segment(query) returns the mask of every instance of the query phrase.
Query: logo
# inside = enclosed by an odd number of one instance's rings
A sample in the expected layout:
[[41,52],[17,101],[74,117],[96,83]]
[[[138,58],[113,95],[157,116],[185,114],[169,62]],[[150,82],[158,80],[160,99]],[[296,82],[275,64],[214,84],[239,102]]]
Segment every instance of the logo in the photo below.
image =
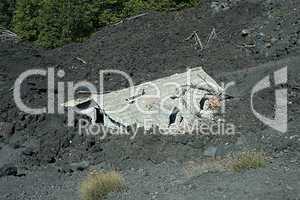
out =
[[[287,125],[288,116],[287,111],[287,104],[288,106],[287,97],[287,90],[286,88],[278,89],[275,90],[275,98],[276,102],[275,109],[275,115],[274,119],[271,119],[264,116],[259,113],[254,109],[253,102],[253,98],[254,94],[264,89],[272,87],[271,86],[270,75],[269,75],[265,77],[254,86],[251,93],[251,108],[255,116],[261,121],[265,124],[278,131],[284,133],[286,133],[288,128]],[[274,72],[274,82],[275,86],[288,83],[287,82],[287,76],[288,78],[287,71],[288,67],[285,67],[281,69]]]

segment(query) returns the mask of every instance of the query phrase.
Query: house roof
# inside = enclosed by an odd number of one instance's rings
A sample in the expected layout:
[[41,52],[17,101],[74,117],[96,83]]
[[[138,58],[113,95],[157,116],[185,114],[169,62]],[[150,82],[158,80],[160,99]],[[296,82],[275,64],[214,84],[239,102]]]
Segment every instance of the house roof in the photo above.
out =
[[[211,94],[212,91],[216,94],[221,94],[224,90],[200,67],[196,68],[190,69],[183,73],[179,73],[163,78],[144,83],[133,87],[115,91],[105,94],[93,94],[88,97],[71,100],[62,105],[66,107],[82,107],[82,105],[88,104],[94,106],[100,106],[106,117],[104,121],[104,125],[114,128],[116,123],[111,123],[114,122],[127,126],[135,124],[139,127],[144,127],[148,129],[154,126],[158,126],[161,128],[168,128],[170,117],[175,107],[184,112],[186,116],[193,114],[193,110],[195,110],[193,102],[200,102],[204,95]],[[185,96],[184,101],[189,101],[185,107],[182,106],[182,98],[179,97],[185,91]]]
[[[98,103],[103,111],[112,119],[126,126],[134,124],[145,127],[147,129],[154,125],[163,128],[167,128],[169,121],[169,117],[175,107],[180,107],[180,98],[175,98],[179,95],[179,88],[187,86],[196,86],[205,90],[195,90],[198,91],[194,95],[201,98],[211,90],[222,92],[223,90],[201,67],[197,67],[186,71],[187,72],[172,75],[167,77],[144,83],[131,88],[128,88],[116,91],[101,95],[92,95],[93,100]],[[109,126],[110,122],[106,124]]]

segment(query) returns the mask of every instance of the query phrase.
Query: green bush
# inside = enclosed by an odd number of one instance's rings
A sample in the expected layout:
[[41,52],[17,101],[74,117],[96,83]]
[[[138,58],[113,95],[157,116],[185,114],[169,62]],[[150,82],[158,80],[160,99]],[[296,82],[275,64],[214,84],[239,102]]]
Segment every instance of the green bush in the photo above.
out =
[[180,9],[185,7],[194,6],[198,4],[199,0],[150,0],[149,2],[149,6],[151,10],[164,11],[166,11],[174,9]]
[[49,48],[57,47],[69,42],[74,41],[74,42],[81,41],[88,36],[94,31],[96,26],[95,22],[97,17],[96,17],[93,8],[89,3],[72,0],[65,1],[59,0],[18,0],[16,8],[16,12],[13,23],[15,32],[25,40],[36,41],[41,46]]
[[59,46],[63,44],[68,41],[68,36],[62,37],[63,31],[62,31],[64,27],[63,21],[68,21],[68,19],[64,19],[61,12],[64,9],[62,3],[57,0],[45,0],[41,2],[40,9],[41,11],[38,18],[38,26],[39,32],[37,36],[37,42],[42,46],[50,48],[53,47]]
[[119,21],[123,18],[129,17],[150,10],[168,10],[168,9],[194,5],[199,0],[17,0],[16,9],[13,21],[14,30],[22,39],[27,40],[34,41],[41,46],[48,48],[54,48],[70,42],[80,42],[92,34],[96,29]]
[[38,19],[40,7],[40,1],[38,0],[17,0],[16,9],[15,14],[13,20],[13,26],[15,31],[22,39],[27,40],[33,41],[37,40],[39,34]]
[[88,4],[83,2],[84,3],[80,3],[76,0],[60,1],[62,0],[43,0],[40,8],[41,10],[38,23],[39,31],[37,42],[42,46],[50,48],[56,47],[72,41],[76,42],[81,41],[88,36],[95,30],[92,18],[93,17],[91,12],[88,8]]
[[0,26],[2,26],[8,28],[10,27],[11,21],[14,14],[15,6],[15,0],[1,0],[0,3]]
[[136,15],[143,12],[147,10],[149,10],[150,6],[149,3],[143,0],[130,0],[124,4],[124,8],[122,9],[122,13],[123,17],[127,17],[131,16]]

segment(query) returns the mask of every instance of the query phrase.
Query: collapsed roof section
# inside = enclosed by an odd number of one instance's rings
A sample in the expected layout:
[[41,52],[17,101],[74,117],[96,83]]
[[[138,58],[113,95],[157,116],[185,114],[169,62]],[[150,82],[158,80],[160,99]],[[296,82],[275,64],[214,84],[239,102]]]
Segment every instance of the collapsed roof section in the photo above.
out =
[[[202,116],[210,119],[215,111],[205,102],[211,97],[220,96],[223,92],[223,88],[214,80],[200,67],[196,68],[190,69],[185,72],[141,84],[137,86],[116,91],[105,94],[94,94],[85,99],[72,100],[64,104],[67,107],[79,106],[88,102],[93,102],[91,107],[82,110],[81,113],[90,116],[93,122],[97,121],[96,107],[99,107],[104,117],[103,124],[108,127],[113,128],[120,126],[129,126],[135,124],[139,127],[144,127],[148,129],[154,126],[158,126],[162,129],[168,128],[172,123],[179,123],[183,120],[187,120]],[[176,119],[180,117],[180,120]]]

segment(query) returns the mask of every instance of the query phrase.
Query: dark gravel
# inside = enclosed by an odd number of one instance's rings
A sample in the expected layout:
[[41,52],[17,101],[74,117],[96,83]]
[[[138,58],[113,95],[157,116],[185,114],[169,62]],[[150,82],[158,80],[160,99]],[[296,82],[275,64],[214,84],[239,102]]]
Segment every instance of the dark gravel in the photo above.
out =
[[[129,190],[124,194],[112,194],[109,199],[264,199],[299,199],[299,185],[300,175],[299,171],[300,145],[299,123],[300,107],[299,93],[300,33],[300,2],[296,0],[281,1],[273,0],[264,1],[256,0],[234,1],[224,0],[226,9],[217,10],[211,7],[213,1],[205,0],[200,7],[165,13],[153,13],[118,25],[102,28],[84,43],[70,44],[58,49],[48,50],[42,49],[25,42],[19,43],[0,41],[0,122],[9,123],[13,128],[6,137],[0,137],[0,167],[10,164],[17,167],[19,176],[5,176],[0,179],[0,199],[79,199],[78,190],[80,180],[85,176],[86,170],[82,172],[70,167],[83,162],[99,168],[109,169],[113,168],[121,170],[129,184]],[[102,142],[92,137],[79,136],[76,128],[66,128],[66,115],[29,115],[18,110],[14,104],[11,88],[18,75],[27,69],[52,67],[65,70],[66,74],[60,81],[74,81],[87,80],[97,84],[99,69],[118,69],[130,73],[136,84],[185,71],[188,66],[193,67],[202,66],[215,80],[227,82],[235,81],[236,85],[229,91],[235,98],[227,103],[226,119],[236,125],[238,134],[234,136],[186,136],[170,137],[139,134],[135,141],[125,137],[110,136]],[[253,114],[250,107],[250,94],[252,88],[260,79],[287,65],[289,74],[288,84],[289,116],[288,133],[281,134],[261,123]],[[263,148],[273,160],[265,169],[254,170],[242,174],[225,172],[212,173],[186,178],[182,172],[183,164],[192,160],[204,160],[203,152],[210,146],[225,146],[229,151],[233,150]],[[31,77],[23,84],[22,97],[27,104],[35,106],[43,106],[47,104],[47,82],[45,77]],[[272,118],[274,109],[274,91],[270,89],[262,91],[255,96],[255,109]],[[201,40],[205,42],[214,27],[218,37],[210,41],[209,45],[202,51],[195,49],[193,42],[184,41],[193,31],[197,31]],[[109,91],[127,87],[127,82],[111,74],[106,79],[105,91]],[[86,60],[87,64],[80,62],[76,57]],[[145,175],[143,170],[149,171],[149,175]],[[247,30],[247,34],[242,34],[242,30]]]

